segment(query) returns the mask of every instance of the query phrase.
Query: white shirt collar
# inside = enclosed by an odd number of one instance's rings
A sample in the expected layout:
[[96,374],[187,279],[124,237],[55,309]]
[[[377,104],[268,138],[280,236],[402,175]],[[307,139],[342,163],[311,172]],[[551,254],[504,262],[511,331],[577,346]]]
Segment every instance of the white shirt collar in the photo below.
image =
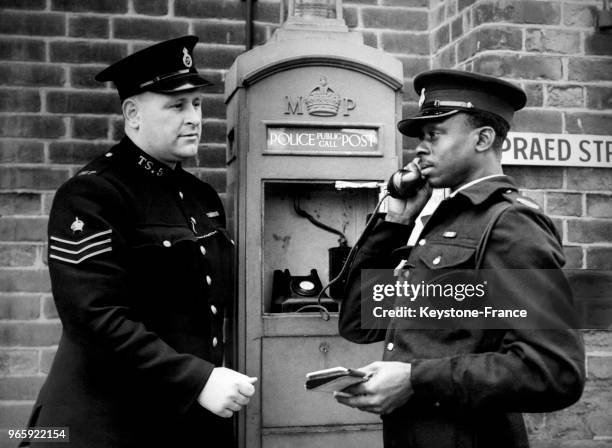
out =
[[491,175],[476,179],[465,184],[460,187],[449,195],[450,198],[452,198],[461,191],[466,189],[476,184],[489,179],[497,177],[504,176],[504,174],[494,174],[492,175]]

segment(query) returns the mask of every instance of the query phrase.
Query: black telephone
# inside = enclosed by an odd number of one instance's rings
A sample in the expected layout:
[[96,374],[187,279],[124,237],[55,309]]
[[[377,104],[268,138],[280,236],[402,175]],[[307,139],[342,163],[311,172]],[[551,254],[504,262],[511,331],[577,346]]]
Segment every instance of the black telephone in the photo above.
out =
[[[285,312],[312,311],[309,307],[318,303],[317,298],[323,288],[316,269],[311,269],[310,275],[300,276],[292,276],[289,270],[275,270],[273,275],[272,307],[271,312]],[[338,311],[338,304],[325,294],[321,299],[321,305],[325,306],[329,311]]]
[[[333,299],[340,296],[343,286],[340,282],[330,285],[329,296],[323,293],[323,286],[316,269],[310,269],[310,275],[302,276],[292,276],[288,269],[275,270],[273,274],[272,303],[272,312],[288,312],[311,311],[317,308],[329,311],[338,311],[338,303]],[[308,219],[314,225],[328,232],[333,233],[339,236],[339,245],[328,250],[330,279],[334,279],[340,272],[351,250],[343,233],[323,223],[301,208],[299,204],[299,199],[294,197],[294,209],[298,216]]]

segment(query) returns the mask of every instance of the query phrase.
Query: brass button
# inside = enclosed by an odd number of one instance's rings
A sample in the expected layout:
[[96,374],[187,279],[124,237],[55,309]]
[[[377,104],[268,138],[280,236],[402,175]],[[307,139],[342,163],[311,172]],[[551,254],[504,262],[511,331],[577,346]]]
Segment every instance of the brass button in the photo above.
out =
[[426,244],[426,240],[424,239],[420,239],[418,243],[421,247],[422,246]]
[[206,254],[206,250],[204,246],[200,246],[200,250],[203,256],[204,255]]
[[440,407],[440,402],[437,401],[433,403],[434,407]]
[[171,247],[171,242],[168,240],[164,240],[162,244],[163,244],[163,246],[167,248]]
[[215,337],[213,337],[212,342],[212,346],[215,347],[218,345],[218,339]]
[[438,265],[439,264],[441,260],[441,256],[437,256],[437,257],[433,259],[432,263],[435,265]]
[[104,155],[107,157],[112,157],[113,155],[113,153],[111,152],[109,152]]
[[391,342],[389,342],[386,347],[388,351],[392,351],[394,348],[394,344]]
[[216,307],[214,306],[216,305],[210,305],[210,308],[213,315],[216,315],[218,311]]
[[178,192],[180,199],[183,199],[184,197],[183,193],[180,191]]
[[208,274],[206,277],[206,283],[210,286],[212,283],[212,279]]

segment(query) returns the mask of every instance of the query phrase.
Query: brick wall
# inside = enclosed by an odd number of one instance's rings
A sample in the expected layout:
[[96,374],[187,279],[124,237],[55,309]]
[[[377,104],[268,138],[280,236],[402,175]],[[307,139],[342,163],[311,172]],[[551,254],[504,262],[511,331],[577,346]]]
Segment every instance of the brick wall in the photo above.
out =
[[[599,1],[573,1],[460,0],[456,1],[436,1],[430,12],[432,67],[456,67],[507,78],[521,84],[528,93],[527,107],[516,115],[514,131],[530,132],[610,135],[612,128],[612,35],[594,32],[595,10],[602,7]],[[612,269],[612,170],[587,168],[513,167],[505,169],[553,218],[563,237],[568,268]],[[534,446],[539,447],[577,446],[586,447],[612,446],[612,397],[609,392],[612,376],[612,333],[590,331],[585,333],[588,355],[587,364],[588,380],[584,396],[578,404],[561,412],[545,414],[529,414],[527,418]]]
[[[225,188],[225,114],[222,93],[224,72],[244,49],[244,2],[237,0],[0,0],[0,297],[0,428],[22,428],[52,360],[61,329],[53,304],[45,262],[46,218],[55,189],[85,162],[105,150],[122,135],[119,102],[111,87],[93,82],[93,76],[108,63],[155,41],[190,33],[198,34],[202,43],[196,49],[197,64],[217,85],[207,95],[203,144],[191,169],[222,192]],[[602,2],[593,0],[345,0],[343,9],[348,26],[363,33],[367,44],[384,50],[402,60],[406,79],[404,114],[415,111],[417,98],[409,84],[414,75],[431,67],[457,67],[502,76],[520,83],[529,92],[528,108],[517,115],[516,130],[561,133],[609,134],[612,127],[612,36],[594,32],[594,11]],[[569,267],[612,269],[612,169],[510,167],[506,170],[553,216],[563,235]],[[588,385],[583,399],[573,407],[558,413],[528,415],[529,430],[536,447],[600,447],[612,445],[612,333],[590,330],[584,334],[588,349]],[[255,5],[254,41],[263,44],[278,24],[278,1],[259,0]],[[404,139],[405,150],[414,147],[414,140]],[[2,430],[0,446],[9,445]]]

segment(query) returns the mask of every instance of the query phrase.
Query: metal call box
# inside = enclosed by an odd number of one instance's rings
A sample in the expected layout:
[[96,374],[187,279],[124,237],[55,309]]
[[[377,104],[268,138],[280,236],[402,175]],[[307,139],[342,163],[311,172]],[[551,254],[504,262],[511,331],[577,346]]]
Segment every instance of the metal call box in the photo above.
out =
[[227,74],[225,92],[227,111],[228,216],[238,251],[236,271],[237,295],[234,336],[236,368],[258,378],[257,394],[241,414],[239,422],[239,446],[257,447],[312,446],[364,447],[383,446],[378,417],[341,406],[328,394],[305,391],[304,382],[306,372],[335,366],[358,367],[382,357],[380,344],[358,346],[340,338],[337,328],[338,297],[342,287],[332,287],[317,300],[322,288],[338,273],[350,249],[365,227],[367,215],[372,212],[379,198],[379,187],[400,165],[401,141],[395,127],[401,115],[402,63],[380,51],[364,45],[359,34],[347,31],[336,1],[329,12],[318,3],[313,11],[304,0],[298,9],[290,0],[285,22],[268,43],[240,55]]

